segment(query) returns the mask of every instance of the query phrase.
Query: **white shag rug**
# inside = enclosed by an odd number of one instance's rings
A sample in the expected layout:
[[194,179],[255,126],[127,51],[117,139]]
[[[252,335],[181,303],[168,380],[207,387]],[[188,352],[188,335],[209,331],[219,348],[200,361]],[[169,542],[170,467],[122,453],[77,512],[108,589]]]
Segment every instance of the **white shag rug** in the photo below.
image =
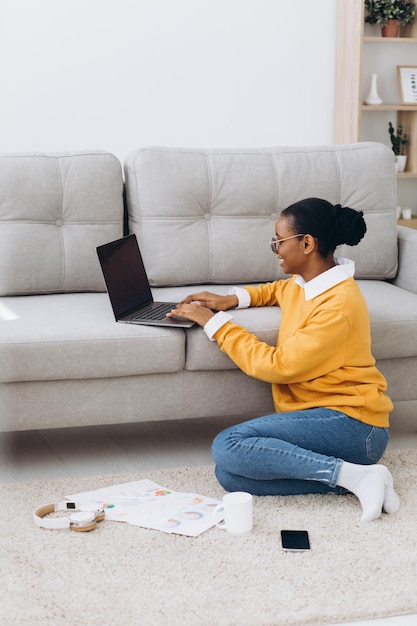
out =
[[[0,624],[10,626],[32,625],[107,626],[303,626],[366,619],[417,612],[417,450],[393,450],[385,454],[383,461],[392,471],[401,502],[400,511],[366,525],[360,524],[360,504],[354,496],[326,496],[254,497],[254,530],[246,536],[234,536],[215,527],[195,538],[167,534],[106,520],[90,533],[78,533],[67,530],[54,531],[37,528],[32,521],[32,511],[41,504],[62,499],[63,495],[146,478],[177,491],[195,492],[220,499],[224,492],[217,482],[211,466],[149,472],[3,484],[0,489],[3,511],[0,519],[1,579]],[[302,553],[282,552],[279,533],[282,528],[308,529],[312,550]]]

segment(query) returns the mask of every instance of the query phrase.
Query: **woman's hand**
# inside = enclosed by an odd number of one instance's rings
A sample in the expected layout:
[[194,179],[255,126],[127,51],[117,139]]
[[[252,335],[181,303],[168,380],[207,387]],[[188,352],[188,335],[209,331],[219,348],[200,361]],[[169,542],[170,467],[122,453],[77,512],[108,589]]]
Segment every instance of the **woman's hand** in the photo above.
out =
[[214,316],[213,310],[218,311],[224,311],[238,305],[238,298],[234,295],[221,296],[207,292],[199,292],[201,293],[192,294],[186,297],[178,306],[166,315],[170,317],[180,316],[195,322],[202,327]]
[[183,302],[179,304],[165,316],[169,318],[179,316],[190,320],[197,323],[202,327],[214,316],[213,311],[205,306],[199,301],[193,301],[189,303]]
[[235,295],[227,295],[223,296],[207,292],[202,292],[198,293],[192,294],[182,300],[181,305],[183,304],[198,303],[204,307],[217,311],[224,311],[236,307],[238,304],[238,297]]

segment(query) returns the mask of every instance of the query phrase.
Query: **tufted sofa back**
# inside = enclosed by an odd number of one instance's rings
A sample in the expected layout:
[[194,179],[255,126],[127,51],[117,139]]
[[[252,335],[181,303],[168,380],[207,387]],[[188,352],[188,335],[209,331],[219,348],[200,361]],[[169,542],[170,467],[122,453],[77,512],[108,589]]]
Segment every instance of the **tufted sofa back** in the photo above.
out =
[[[213,150],[163,148],[147,148],[136,150],[125,159],[125,173],[129,231],[137,234],[150,282],[154,286],[256,283],[281,277],[279,265],[269,246],[276,219],[282,209],[302,198],[316,196],[364,211],[368,230],[360,244],[352,248],[342,246],[337,253],[356,260],[356,278],[385,279],[395,277],[397,269],[396,197],[394,158],[391,150],[381,144],[363,143],[343,146]],[[114,155],[101,151],[77,152],[0,155],[0,295],[16,295],[84,291],[104,291],[105,287],[96,255],[96,246],[123,236],[123,178],[121,165]]]
[[356,260],[356,278],[386,279],[395,276],[397,269],[396,196],[394,159],[392,150],[375,142],[341,146],[214,150],[163,148],[141,148],[128,155],[124,164],[128,210],[129,230],[137,235],[152,286],[166,286],[217,283],[247,283],[273,280],[281,276],[279,265],[270,250],[269,241],[274,232],[274,223],[281,210],[298,200],[314,196],[364,211],[368,231],[359,245],[353,248],[342,246],[337,253]]
[[105,287],[95,250],[96,246],[123,235],[123,177],[120,162],[111,154],[99,151],[85,152],[5,154],[0,155],[0,295],[24,295],[58,292],[93,291],[104,291]]

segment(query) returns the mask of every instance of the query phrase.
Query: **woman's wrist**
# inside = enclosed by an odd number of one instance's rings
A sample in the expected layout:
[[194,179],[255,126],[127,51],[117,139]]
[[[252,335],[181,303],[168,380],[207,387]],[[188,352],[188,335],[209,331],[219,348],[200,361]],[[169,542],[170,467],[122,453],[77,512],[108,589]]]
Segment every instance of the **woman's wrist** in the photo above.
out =
[[227,297],[227,308],[226,310],[238,307],[239,303],[239,299],[237,295],[235,294],[231,294],[225,297]]

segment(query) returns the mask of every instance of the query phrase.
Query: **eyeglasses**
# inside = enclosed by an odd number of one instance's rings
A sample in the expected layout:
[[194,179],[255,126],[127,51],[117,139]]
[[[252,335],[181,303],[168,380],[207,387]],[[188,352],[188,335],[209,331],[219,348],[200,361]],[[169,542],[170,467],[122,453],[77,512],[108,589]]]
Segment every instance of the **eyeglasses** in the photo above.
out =
[[276,254],[280,253],[279,252],[279,247],[284,241],[295,238],[303,237],[306,235],[304,234],[298,234],[291,236],[281,239],[276,238],[278,237],[272,237],[270,244],[271,246],[272,251]]

